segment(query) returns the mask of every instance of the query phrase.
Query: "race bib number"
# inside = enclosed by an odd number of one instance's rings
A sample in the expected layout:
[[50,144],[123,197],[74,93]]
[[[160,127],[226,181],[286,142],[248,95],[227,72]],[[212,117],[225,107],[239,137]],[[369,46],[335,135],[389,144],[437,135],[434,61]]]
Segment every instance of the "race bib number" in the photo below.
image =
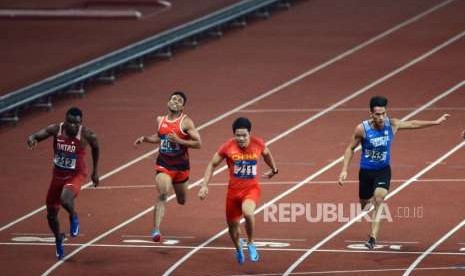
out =
[[257,160],[239,160],[234,162],[234,176],[240,178],[247,179],[251,179],[256,177],[257,173]]
[[176,153],[180,151],[180,145],[176,143],[169,141],[167,136],[165,135],[164,135],[160,137],[160,152],[166,154],[171,154]]
[[54,158],[54,163],[56,167],[64,169],[72,170],[76,169],[76,165],[77,159],[75,154],[68,154],[60,152],[57,152]]
[[385,151],[367,150],[365,150],[365,154],[364,154],[367,159],[377,162],[381,161],[385,161],[387,156],[387,152]]

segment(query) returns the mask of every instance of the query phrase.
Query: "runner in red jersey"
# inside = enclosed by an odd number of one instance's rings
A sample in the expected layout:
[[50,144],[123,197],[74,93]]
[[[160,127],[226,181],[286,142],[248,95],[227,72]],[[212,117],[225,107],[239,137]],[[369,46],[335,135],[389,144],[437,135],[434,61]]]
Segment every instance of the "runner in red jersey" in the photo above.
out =
[[165,204],[167,200],[171,185],[175,191],[177,202],[184,206],[186,199],[187,182],[189,178],[189,171],[190,167],[189,160],[188,148],[200,149],[201,145],[201,141],[200,136],[193,122],[183,111],[187,98],[183,92],[177,91],[172,93],[167,105],[169,111],[168,115],[157,117],[157,130],[156,134],[149,136],[142,136],[137,139],[134,144],[137,145],[144,142],[148,143],[159,144],[159,154],[156,160],[155,168],[156,172],[155,180],[158,188],[159,196],[154,208],[154,225],[151,235],[154,242],[161,242],[160,224],[165,212]]
[[203,183],[199,192],[200,199],[205,199],[208,193],[208,184],[215,168],[225,159],[227,163],[229,171],[229,179],[227,196],[226,201],[226,217],[230,236],[236,248],[236,258],[239,264],[244,263],[245,259],[242,249],[242,241],[240,238],[240,220],[243,214],[245,220],[245,226],[248,240],[247,245],[250,260],[256,262],[260,258],[253,242],[254,232],[254,212],[260,197],[260,186],[257,178],[258,172],[258,161],[262,155],[264,160],[271,169],[263,174],[264,177],[270,178],[279,173],[270,150],[264,143],[262,139],[250,136],[251,126],[251,122],[246,118],[241,117],[235,120],[232,126],[234,137],[223,144],[215,154],[209,163],[206,169]]
[[85,149],[88,144],[92,150],[93,167],[92,180],[96,187],[99,183],[99,179],[97,169],[99,154],[99,148],[97,138],[94,132],[82,125],[82,111],[75,107],[69,109],[66,114],[65,122],[51,125],[29,136],[27,143],[30,149],[34,149],[38,143],[52,136],[54,137],[53,145],[54,157],[53,162],[54,164],[53,175],[46,199],[47,213],[47,218],[49,226],[55,236],[56,250],[56,256],[61,260],[64,256],[64,250],[63,246],[64,234],[60,232],[58,212],[61,205],[69,213],[70,225],[70,235],[75,238],[79,233],[79,220],[75,209],[74,200],[81,188],[82,183],[86,180],[87,176],[85,161]]

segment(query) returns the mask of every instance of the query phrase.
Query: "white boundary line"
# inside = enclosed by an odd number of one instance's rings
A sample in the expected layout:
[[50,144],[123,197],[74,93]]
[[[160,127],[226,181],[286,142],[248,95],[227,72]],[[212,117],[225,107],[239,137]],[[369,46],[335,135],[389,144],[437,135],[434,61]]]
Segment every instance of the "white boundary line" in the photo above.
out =
[[[198,127],[198,130],[203,129],[257,102],[280,91],[285,88],[325,68],[350,55],[360,50],[398,30],[418,20],[455,1],[456,0],[447,0],[419,14],[372,38],[319,65],[292,79],[240,105],[205,123]],[[158,148],[142,155],[101,176],[99,180],[103,180],[149,157],[158,151]],[[22,221],[46,209],[45,204],[43,206],[1,227],[0,228],[0,232],[1,232]],[[92,186],[92,182],[88,182],[80,189],[85,189]]]
[[[151,239],[145,245],[133,243],[127,244],[94,244],[90,246],[96,248],[100,247],[107,248],[114,248],[118,249],[123,248],[151,248],[174,249],[193,249],[197,246],[167,245],[156,245]],[[316,252],[333,253],[346,253],[353,254],[351,253],[366,254],[381,254],[404,255],[420,255],[424,253],[423,251],[407,251],[385,250],[370,251],[368,250],[352,250],[348,249],[344,250],[340,249],[320,249]],[[0,246],[55,246],[54,242],[0,242]],[[261,251],[293,252],[305,252],[307,248],[297,248],[275,247],[256,247]],[[430,255],[449,256],[465,256],[465,252],[431,252]],[[236,248],[230,246],[208,246],[203,248],[205,250],[232,250]],[[79,247],[83,245],[79,243],[67,243],[66,247]],[[53,236],[49,237],[53,240]]]
[[[150,185],[132,185],[112,186],[108,186],[98,187],[94,189],[135,189],[152,188],[156,188],[155,184]],[[441,179],[419,179],[414,182],[438,183],[451,182],[465,182],[465,179]],[[270,185],[294,185],[297,180],[295,181],[263,181],[259,184],[263,186]],[[306,184],[321,184],[325,185],[338,183],[336,180],[323,180],[319,181],[311,181]],[[224,187],[229,185],[225,182],[216,182],[211,184],[210,182],[209,187]],[[408,180],[406,179],[393,179],[389,182],[394,183],[402,183]],[[344,183],[358,183],[358,180],[349,180]]]
[[[349,100],[365,92],[371,88],[383,82],[389,78],[396,75],[409,67],[433,54],[462,37],[465,33],[464,31],[422,55],[418,57],[399,68],[393,71],[381,78],[373,82],[361,89],[344,99],[332,105],[323,111],[310,118],[322,116],[325,112],[326,113]],[[315,173],[295,185],[270,201],[263,205],[254,212],[256,214],[283,197],[291,193],[310,181],[328,170],[343,160],[343,155]],[[189,258],[203,247],[224,234],[229,230],[226,228],[200,245],[195,249],[185,255],[170,267],[163,275],[169,275],[178,267]],[[433,99],[415,111],[403,118],[405,120],[412,117],[422,111],[429,106],[451,93],[465,84],[465,79],[459,83]],[[297,125],[300,126],[309,120],[307,120]],[[244,222],[243,218],[240,222]]]
[[[317,249],[323,245],[343,231],[349,227],[364,216],[373,210],[375,208],[371,207],[368,211],[365,211],[342,226],[311,248],[297,260],[285,271],[283,275],[288,275],[301,263],[311,254]],[[412,183],[419,177],[427,172],[447,158],[465,145],[465,141],[463,141],[457,145],[425,168],[412,177],[411,179],[400,186],[386,196],[385,201],[392,197],[398,193],[406,187]]]
[[404,273],[403,276],[408,276],[415,269],[419,269],[417,268],[416,268],[421,261],[429,254],[432,254],[435,249],[443,242],[451,236],[462,227],[465,225],[465,219],[464,219],[457,225],[447,233],[438,240],[430,247],[419,256],[407,269]]
[[[289,113],[310,112],[318,112],[324,109],[322,108],[295,109],[290,108],[288,109],[247,109],[241,110],[241,113]],[[433,107],[426,109],[429,111],[465,111],[465,107]],[[357,108],[338,108],[333,111],[335,112],[366,112],[366,107],[361,107]],[[402,108],[389,108],[390,111],[408,111],[415,110],[417,107],[406,107]]]
[[[392,268],[388,269],[376,269],[354,270],[347,270],[325,271],[303,272],[292,273],[294,275],[317,275],[332,274],[330,275],[339,274],[344,274],[348,273],[352,274],[369,273],[371,274],[376,273],[390,272],[397,271],[402,271],[406,268]],[[456,266],[451,266],[447,267],[430,267],[417,269],[422,271],[443,270],[455,270],[460,269]],[[227,275],[230,276],[251,276],[249,275],[258,276],[281,276],[281,273],[266,273],[264,274],[257,274]]]

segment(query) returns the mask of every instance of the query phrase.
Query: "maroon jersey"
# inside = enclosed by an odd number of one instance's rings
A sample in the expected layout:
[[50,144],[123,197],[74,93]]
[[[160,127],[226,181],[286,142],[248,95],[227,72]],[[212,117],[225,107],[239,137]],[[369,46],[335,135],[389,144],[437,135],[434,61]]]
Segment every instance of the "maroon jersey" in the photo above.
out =
[[60,123],[59,128],[59,132],[54,138],[53,146],[54,150],[54,174],[61,177],[72,176],[80,174],[86,175],[85,156],[85,151],[83,146],[81,145],[82,125],[79,127],[78,134],[73,138],[68,137],[63,134],[63,123]]
[[159,154],[156,161],[156,164],[162,167],[164,167],[170,170],[188,170],[190,166],[189,165],[189,160],[188,147],[172,142],[168,140],[168,134],[174,133],[182,139],[188,139],[189,135],[183,131],[181,125],[186,116],[187,115],[181,114],[181,116],[171,121],[165,115],[161,120],[158,126],[158,135],[160,139],[160,145]]

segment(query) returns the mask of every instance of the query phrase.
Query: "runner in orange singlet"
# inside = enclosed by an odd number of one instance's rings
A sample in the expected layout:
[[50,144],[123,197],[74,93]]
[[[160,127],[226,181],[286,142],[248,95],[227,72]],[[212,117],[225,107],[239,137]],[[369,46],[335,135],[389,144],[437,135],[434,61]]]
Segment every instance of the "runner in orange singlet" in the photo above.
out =
[[260,198],[260,186],[257,178],[258,172],[258,161],[262,155],[265,162],[271,169],[262,175],[271,179],[278,171],[271,152],[262,139],[250,136],[251,126],[251,122],[246,118],[241,117],[235,120],[232,126],[234,138],[230,139],[220,147],[211,160],[208,165],[205,172],[204,180],[198,195],[202,200],[205,199],[208,193],[208,183],[215,169],[225,158],[229,169],[229,179],[227,196],[226,201],[226,217],[230,236],[236,248],[236,258],[239,264],[244,263],[245,259],[242,249],[242,241],[240,238],[240,220],[243,215],[245,219],[245,226],[248,240],[247,245],[250,260],[256,262],[260,258],[253,242],[254,234],[254,212]]

